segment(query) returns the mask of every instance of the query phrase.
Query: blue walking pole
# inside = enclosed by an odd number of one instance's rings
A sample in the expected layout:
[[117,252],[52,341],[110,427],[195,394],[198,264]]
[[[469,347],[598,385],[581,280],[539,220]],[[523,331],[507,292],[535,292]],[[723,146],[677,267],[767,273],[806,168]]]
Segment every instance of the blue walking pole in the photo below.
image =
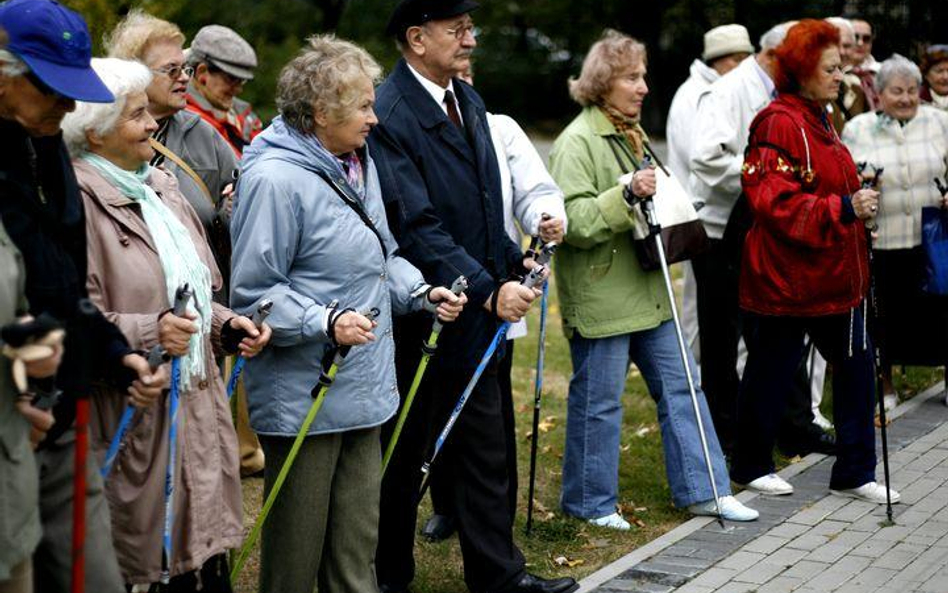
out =
[[[172,544],[171,535],[173,519],[174,475],[176,463],[177,418],[179,406],[180,357],[174,357],[171,363],[171,388],[169,396],[169,456],[166,473],[165,485],[164,518],[162,548],[162,568],[160,578],[161,583],[167,585],[170,581],[170,575]],[[177,316],[183,316],[187,309],[187,305],[193,294],[187,283],[177,289],[175,297],[174,311]]]
[[[246,358],[239,355],[230,376],[227,386],[227,399],[231,399],[236,388],[239,377],[246,363]],[[272,300],[263,300],[251,319],[258,331],[271,312],[273,304]]]
[[[423,475],[419,493],[419,500],[423,498],[428,486],[430,474],[430,468],[436,459],[475,387],[499,345],[505,337],[511,323],[505,321],[497,330],[487,349],[481,359],[472,377],[459,398],[453,410],[435,443],[434,450],[429,460],[422,465],[421,471]],[[556,247],[553,242],[543,247],[535,259],[537,266],[532,269],[522,283],[525,287],[532,288],[543,281],[547,266]]]
[[[124,410],[118,426],[108,448],[104,462],[100,472],[103,479],[107,479],[113,466],[125,437],[133,419],[136,409],[133,405],[127,404]],[[154,373],[161,364],[168,362],[171,358],[163,348],[159,345],[155,345],[149,352],[147,358],[150,369]]]

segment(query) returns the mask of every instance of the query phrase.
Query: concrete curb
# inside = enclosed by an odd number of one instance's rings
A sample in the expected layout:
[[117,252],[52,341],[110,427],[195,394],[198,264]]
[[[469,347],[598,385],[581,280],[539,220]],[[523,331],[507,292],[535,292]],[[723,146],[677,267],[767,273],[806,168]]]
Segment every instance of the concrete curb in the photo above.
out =
[[[642,562],[648,559],[714,521],[712,517],[695,517],[656,539],[605,566],[581,580],[578,593],[588,593]],[[896,407],[887,417],[893,420],[913,411],[930,399],[942,396],[945,390],[945,382],[940,382]],[[823,460],[827,456],[816,453],[812,453],[800,461],[785,468],[778,473],[783,479],[788,479],[802,472]],[[760,494],[744,491],[735,496],[744,503],[758,497]]]

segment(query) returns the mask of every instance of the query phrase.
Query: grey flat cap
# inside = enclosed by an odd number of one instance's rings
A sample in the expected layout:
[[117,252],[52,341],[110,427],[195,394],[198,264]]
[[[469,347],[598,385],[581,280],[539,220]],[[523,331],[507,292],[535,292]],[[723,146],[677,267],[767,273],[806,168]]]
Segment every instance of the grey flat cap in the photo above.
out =
[[221,70],[235,77],[245,80],[252,80],[258,64],[255,52],[251,45],[237,33],[228,27],[217,25],[209,25],[200,29],[192,41],[188,56],[190,62],[207,61]]

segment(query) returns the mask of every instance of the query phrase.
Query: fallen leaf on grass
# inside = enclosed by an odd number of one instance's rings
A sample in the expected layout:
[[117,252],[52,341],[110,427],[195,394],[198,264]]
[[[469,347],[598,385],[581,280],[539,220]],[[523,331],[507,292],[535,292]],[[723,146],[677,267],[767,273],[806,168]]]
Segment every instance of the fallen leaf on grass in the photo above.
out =
[[546,433],[555,428],[556,428],[556,416],[546,416],[538,425],[539,432]]
[[550,454],[548,453],[552,452],[552,446],[550,445],[546,445],[548,446],[545,446],[541,449],[542,453],[546,454]]
[[634,516],[630,518],[629,517],[629,522],[635,525],[640,528],[645,528],[646,526],[645,522],[640,519],[640,518]]
[[581,547],[584,549],[597,549],[612,546],[613,544],[609,539],[601,538],[594,538]]
[[636,437],[642,438],[654,430],[653,426],[645,426],[640,428],[634,433]]
[[584,564],[584,559],[571,559],[564,555],[554,557],[554,563],[558,566],[565,566],[571,568]]

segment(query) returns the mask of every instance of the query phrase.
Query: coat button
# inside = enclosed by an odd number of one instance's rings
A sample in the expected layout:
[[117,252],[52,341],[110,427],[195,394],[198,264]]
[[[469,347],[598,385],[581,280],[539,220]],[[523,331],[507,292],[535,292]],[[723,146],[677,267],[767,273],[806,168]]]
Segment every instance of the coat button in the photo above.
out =
[[198,387],[201,391],[207,389],[208,385],[208,381],[204,380],[203,380],[199,382]]

